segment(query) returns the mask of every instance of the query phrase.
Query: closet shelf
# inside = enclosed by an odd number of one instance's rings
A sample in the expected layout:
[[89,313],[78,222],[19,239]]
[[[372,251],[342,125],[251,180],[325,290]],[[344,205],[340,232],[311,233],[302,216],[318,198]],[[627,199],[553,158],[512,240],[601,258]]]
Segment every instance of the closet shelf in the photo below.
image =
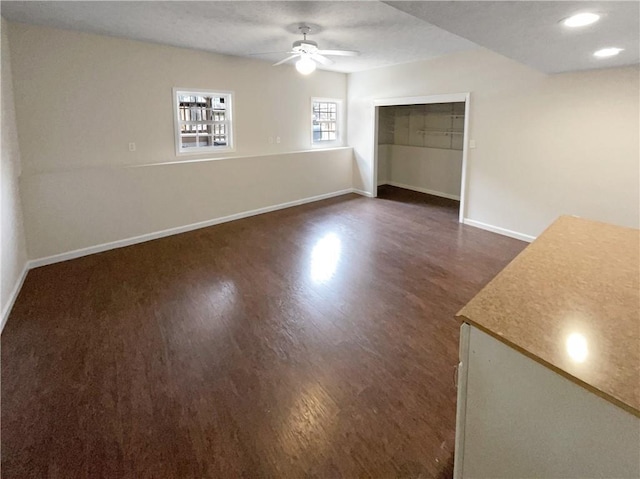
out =
[[419,105],[386,107],[379,109],[378,128],[379,140],[383,143],[430,148],[456,150],[462,150],[464,134],[463,122],[465,118],[464,112],[456,102],[442,105]]
[[399,142],[397,143],[381,143],[377,146],[405,146],[419,148],[433,149],[442,150],[448,150],[461,151],[463,150],[462,146],[458,147],[459,146],[451,147],[433,146],[429,146],[422,144],[412,144],[409,142]]
[[415,131],[418,133],[426,134],[437,133],[447,135],[460,135],[464,133],[461,131],[446,130],[426,129],[419,129]]
[[454,114],[438,112],[429,112],[428,115],[431,116],[440,116],[452,118],[464,118],[464,114]]

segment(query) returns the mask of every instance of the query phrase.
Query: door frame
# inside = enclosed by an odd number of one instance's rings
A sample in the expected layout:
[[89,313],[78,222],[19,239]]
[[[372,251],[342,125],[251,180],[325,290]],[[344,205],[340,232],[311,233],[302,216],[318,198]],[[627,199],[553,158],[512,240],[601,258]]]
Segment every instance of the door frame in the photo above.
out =
[[375,99],[372,106],[373,110],[373,160],[371,171],[372,196],[377,198],[378,158],[378,131],[379,107],[384,106],[394,106],[420,104],[463,102],[465,103],[465,112],[463,136],[462,163],[460,197],[459,222],[462,223],[464,219],[466,210],[467,190],[467,176],[469,139],[468,139],[470,112],[470,92],[457,93],[437,95],[391,98]]

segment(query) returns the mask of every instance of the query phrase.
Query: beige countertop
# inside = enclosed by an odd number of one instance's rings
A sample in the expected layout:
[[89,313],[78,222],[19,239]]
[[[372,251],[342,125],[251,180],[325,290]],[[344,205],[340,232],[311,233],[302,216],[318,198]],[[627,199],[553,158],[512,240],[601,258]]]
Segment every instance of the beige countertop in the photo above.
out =
[[546,366],[639,417],[640,409],[640,231],[564,215],[555,222],[500,273],[458,313],[458,318],[475,326]]

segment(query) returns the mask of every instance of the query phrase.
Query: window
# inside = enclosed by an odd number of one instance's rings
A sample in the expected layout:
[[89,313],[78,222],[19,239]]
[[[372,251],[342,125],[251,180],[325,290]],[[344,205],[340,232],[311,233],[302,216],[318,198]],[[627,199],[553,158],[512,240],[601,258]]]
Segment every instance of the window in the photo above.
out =
[[313,146],[334,146],[341,143],[341,101],[338,100],[313,98],[312,101],[312,142]]
[[179,89],[174,89],[174,108],[176,135],[176,154],[183,154],[193,153],[197,154],[210,151],[232,150],[232,92],[190,91]]

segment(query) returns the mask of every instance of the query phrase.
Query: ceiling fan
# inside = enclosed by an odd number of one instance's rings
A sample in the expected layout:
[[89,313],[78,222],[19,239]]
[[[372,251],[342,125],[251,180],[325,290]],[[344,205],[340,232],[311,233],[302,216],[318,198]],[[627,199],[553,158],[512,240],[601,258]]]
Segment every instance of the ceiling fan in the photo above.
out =
[[307,35],[312,31],[309,26],[302,24],[297,28],[303,36],[303,40],[298,40],[293,42],[291,50],[284,52],[276,52],[279,53],[289,53],[291,55],[276,63],[272,66],[278,66],[296,58],[300,59],[295,63],[297,71],[306,76],[316,70],[317,62],[327,66],[335,63],[325,56],[357,56],[360,52],[347,50],[320,50],[317,43],[307,39]]

